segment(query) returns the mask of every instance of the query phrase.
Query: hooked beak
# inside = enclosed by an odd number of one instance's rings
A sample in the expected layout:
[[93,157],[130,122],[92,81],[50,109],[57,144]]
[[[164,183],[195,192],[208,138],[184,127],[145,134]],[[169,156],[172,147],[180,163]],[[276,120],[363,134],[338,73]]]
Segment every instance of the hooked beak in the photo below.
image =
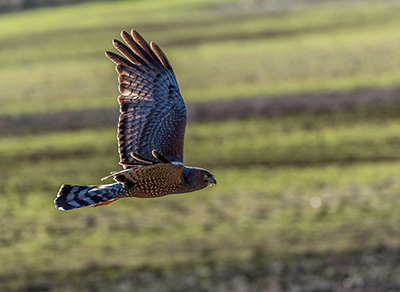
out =
[[212,177],[208,178],[209,183],[208,181],[208,186],[216,185],[217,183],[216,179],[213,177]]

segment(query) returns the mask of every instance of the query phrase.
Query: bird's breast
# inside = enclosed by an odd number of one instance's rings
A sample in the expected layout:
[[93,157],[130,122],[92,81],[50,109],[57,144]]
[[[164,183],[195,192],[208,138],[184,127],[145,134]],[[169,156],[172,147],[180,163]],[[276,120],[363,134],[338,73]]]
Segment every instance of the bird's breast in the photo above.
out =
[[166,195],[180,193],[181,191],[181,187],[179,183],[171,181],[167,179],[160,178],[158,179],[148,179],[142,180],[138,182],[132,187],[126,190],[127,196],[129,197],[152,198],[165,196]]

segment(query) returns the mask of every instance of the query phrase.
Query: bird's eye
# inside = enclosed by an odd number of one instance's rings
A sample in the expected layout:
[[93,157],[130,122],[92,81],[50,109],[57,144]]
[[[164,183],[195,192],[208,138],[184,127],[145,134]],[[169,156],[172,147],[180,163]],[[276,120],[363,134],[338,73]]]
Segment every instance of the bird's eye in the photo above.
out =
[[203,176],[202,174],[203,179],[207,179],[208,177],[208,175],[204,173]]

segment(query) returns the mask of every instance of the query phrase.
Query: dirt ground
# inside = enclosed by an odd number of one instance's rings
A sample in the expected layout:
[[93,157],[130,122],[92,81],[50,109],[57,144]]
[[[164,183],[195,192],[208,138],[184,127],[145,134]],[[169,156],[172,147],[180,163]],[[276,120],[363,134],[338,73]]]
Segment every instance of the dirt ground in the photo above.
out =
[[[347,92],[338,92],[319,94],[288,95],[273,97],[247,97],[231,100],[222,100],[207,102],[188,103],[188,120],[193,121],[207,121],[261,117],[306,113],[311,114],[333,112],[355,109],[360,107],[373,109],[377,107],[386,106],[400,105],[400,88],[391,88],[387,89],[366,89]],[[53,131],[70,130],[89,128],[96,128],[113,127],[117,124],[119,112],[116,104],[115,108],[86,109],[82,110],[31,114],[22,114],[18,116],[0,116],[0,136],[11,135],[34,134]]]

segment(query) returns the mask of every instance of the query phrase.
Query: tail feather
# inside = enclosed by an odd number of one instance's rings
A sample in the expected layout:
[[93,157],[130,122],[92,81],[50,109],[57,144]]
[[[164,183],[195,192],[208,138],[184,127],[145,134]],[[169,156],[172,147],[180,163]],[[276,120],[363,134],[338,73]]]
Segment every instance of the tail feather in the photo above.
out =
[[114,201],[119,198],[123,197],[123,185],[120,183],[116,183],[112,184],[104,185],[84,186],[72,185],[66,184],[62,185],[59,191],[55,200],[55,207],[63,211],[89,206],[105,205],[107,201]]

